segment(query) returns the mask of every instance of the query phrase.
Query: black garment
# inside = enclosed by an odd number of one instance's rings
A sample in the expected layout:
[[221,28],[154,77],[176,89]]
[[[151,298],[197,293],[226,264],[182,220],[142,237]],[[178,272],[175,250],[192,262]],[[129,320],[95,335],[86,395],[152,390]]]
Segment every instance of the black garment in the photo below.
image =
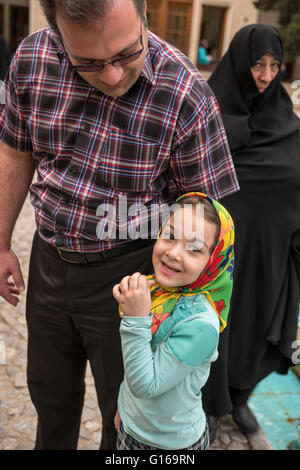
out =
[[[259,50],[260,56],[270,51],[281,63],[282,49],[279,33],[274,27],[263,25],[250,25],[240,30],[233,39],[229,49],[211,77],[209,83],[218,99],[240,186],[240,192],[221,201],[231,214],[236,226],[235,261],[234,283],[228,327],[220,336],[219,360],[212,365],[210,377],[203,391],[203,402],[206,413],[215,416],[221,416],[231,411],[234,403],[241,402],[239,395],[247,397],[261,379],[274,371],[286,373],[291,364],[292,344],[296,337],[299,306],[300,242],[300,151],[299,120],[293,112],[291,100],[282,85],[279,73],[263,93],[259,94],[249,67],[256,57],[254,51]],[[236,393],[230,393],[233,387]]]
[[4,80],[5,77],[11,61],[11,54],[8,46],[3,36],[0,36],[0,80]]
[[119,386],[123,378],[123,366],[119,328],[118,305],[112,295],[112,287],[124,276],[137,271],[147,274],[152,272],[152,246],[126,253],[118,257],[85,265],[72,264],[61,260],[57,252],[36,234],[34,238],[31,256],[29,276],[26,313],[28,326],[28,384],[32,400],[38,413],[38,422],[36,450],[75,450],[77,445],[85,387],[84,380],[87,360],[89,360],[94,378],[100,408],[102,415],[102,450],[115,449],[117,436],[113,423],[113,419],[116,411]]

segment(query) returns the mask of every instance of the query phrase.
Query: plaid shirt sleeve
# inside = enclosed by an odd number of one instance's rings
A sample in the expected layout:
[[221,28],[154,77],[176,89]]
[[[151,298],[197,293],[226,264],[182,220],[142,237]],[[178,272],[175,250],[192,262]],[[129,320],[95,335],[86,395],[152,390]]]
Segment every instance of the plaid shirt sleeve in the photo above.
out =
[[200,190],[216,199],[219,199],[239,189],[238,183],[219,109],[216,99],[212,93],[201,96],[197,93],[192,91],[182,106],[174,139],[170,167],[172,178],[176,184],[178,193],[182,194],[187,192]]
[[16,78],[16,71],[17,53],[11,64],[10,69],[5,81],[5,103],[1,106],[0,119],[0,141],[4,141],[9,146],[19,151],[28,152],[32,151],[32,145],[30,133],[28,128],[27,121],[25,114],[26,110],[26,102],[29,99],[27,90],[22,94],[22,87],[18,86]]

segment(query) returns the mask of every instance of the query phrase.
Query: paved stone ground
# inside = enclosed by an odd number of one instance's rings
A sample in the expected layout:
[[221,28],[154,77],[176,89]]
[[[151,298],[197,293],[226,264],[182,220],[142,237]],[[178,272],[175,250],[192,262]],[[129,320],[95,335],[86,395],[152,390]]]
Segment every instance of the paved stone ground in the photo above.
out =
[[[5,345],[6,355],[6,361],[3,360],[3,346],[2,350],[2,361],[0,357],[0,394],[0,450],[32,450],[34,446],[36,427],[36,414],[29,395],[26,382],[26,365],[27,331],[25,317],[25,293],[23,293],[17,308],[13,307],[0,298],[0,345]],[[78,449],[85,450],[98,450],[101,439],[101,416],[98,408],[93,378],[88,366],[86,377],[86,393]],[[216,450],[226,450],[271,449],[271,447],[262,431],[248,437],[239,431],[231,416],[227,415],[221,419],[216,441],[210,448]],[[26,284],[27,280],[28,267],[32,236],[35,228],[33,210],[27,198],[17,222],[13,237],[13,247],[19,259]]]

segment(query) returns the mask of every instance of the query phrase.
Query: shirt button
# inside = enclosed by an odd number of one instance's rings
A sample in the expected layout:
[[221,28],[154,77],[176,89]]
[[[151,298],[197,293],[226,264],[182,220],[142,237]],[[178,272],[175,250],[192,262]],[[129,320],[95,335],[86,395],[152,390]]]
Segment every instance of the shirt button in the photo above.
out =
[[69,171],[70,171],[71,174],[76,175],[78,172],[78,168],[75,166],[71,166]]
[[90,126],[86,124],[83,124],[82,129],[83,127],[83,130],[88,132],[90,130]]

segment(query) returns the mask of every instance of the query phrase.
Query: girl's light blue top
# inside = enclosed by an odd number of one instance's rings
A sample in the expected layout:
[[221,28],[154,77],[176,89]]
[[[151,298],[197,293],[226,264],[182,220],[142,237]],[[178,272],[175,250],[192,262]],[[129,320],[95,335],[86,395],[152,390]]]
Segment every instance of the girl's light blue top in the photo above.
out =
[[186,448],[198,441],[205,429],[206,419],[202,406],[201,390],[208,378],[211,364],[218,356],[217,349],[220,323],[217,315],[204,294],[193,296],[185,296],[178,301],[171,316],[162,323],[153,337],[151,331],[152,315],[148,317],[127,317],[122,319],[120,328],[125,374],[120,389],[118,401],[119,412],[125,431],[137,440],[147,445],[169,450]]

